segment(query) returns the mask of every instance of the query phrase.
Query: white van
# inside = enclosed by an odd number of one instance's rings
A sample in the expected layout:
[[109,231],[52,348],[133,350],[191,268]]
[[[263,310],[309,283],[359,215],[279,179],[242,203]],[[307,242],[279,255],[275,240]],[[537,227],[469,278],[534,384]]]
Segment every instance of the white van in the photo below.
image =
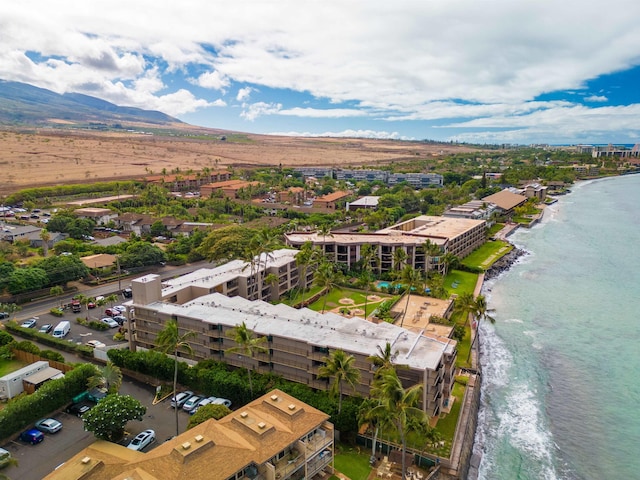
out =
[[53,337],[58,338],[63,338],[69,333],[70,329],[70,322],[68,321],[61,321],[55,328],[53,332]]

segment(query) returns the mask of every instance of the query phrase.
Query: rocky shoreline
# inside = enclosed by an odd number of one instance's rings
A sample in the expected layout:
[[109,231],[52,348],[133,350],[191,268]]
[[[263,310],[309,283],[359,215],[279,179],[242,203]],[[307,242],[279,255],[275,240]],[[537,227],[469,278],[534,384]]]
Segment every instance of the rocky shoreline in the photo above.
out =
[[511,268],[512,265],[517,262],[519,258],[528,254],[529,253],[525,250],[514,247],[511,251],[502,257],[493,264],[485,273],[484,279],[487,280],[492,279],[497,277],[504,272]]

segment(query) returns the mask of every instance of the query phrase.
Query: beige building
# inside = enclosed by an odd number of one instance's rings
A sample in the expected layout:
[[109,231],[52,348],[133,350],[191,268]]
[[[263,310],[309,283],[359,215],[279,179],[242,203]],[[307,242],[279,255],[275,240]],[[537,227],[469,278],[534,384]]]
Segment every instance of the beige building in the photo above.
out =
[[[195,278],[187,282],[186,276],[176,279],[174,284],[163,289],[159,275],[150,274],[132,281],[133,299],[132,306],[135,310],[132,344],[153,349],[158,334],[169,320],[176,320],[181,332],[192,331],[198,335],[190,342],[195,360],[215,359],[240,368],[252,368],[261,373],[273,373],[286,379],[324,390],[329,388],[331,380],[318,377],[319,368],[325,364],[324,359],[339,348],[355,357],[355,365],[362,373],[356,392],[367,397],[373,381],[374,369],[368,358],[389,343],[396,354],[395,362],[409,367],[397,371],[405,387],[423,384],[422,407],[429,416],[437,416],[450,395],[454,380],[455,360],[457,353],[455,340],[406,329],[386,322],[374,323],[358,317],[348,318],[332,313],[322,314],[306,308],[296,309],[286,305],[247,300],[239,296],[229,297],[221,293],[205,293]],[[268,351],[251,357],[228,352],[237,345],[230,337],[231,330],[244,322],[256,336],[266,337]],[[345,393],[352,393],[351,388],[345,388]]]
[[316,233],[302,233],[298,232],[285,234],[287,244],[298,247],[309,241],[315,246],[320,247],[331,261],[345,264],[350,268],[361,259],[361,247],[367,243],[375,247],[378,259],[377,266],[379,273],[394,270],[394,254],[397,249],[403,249],[406,254],[405,263],[422,270],[443,270],[444,266],[439,256],[426,257],[423,246],[427,240],[441,248],[442,254],[450,253],[462,259],[486,241],[486,222],[481,220],[441,217],[423,215],[373,233],[333,232],[327,235]]
[[217,421],[211,419],[156,447],[147,453],[131,450],[121,445],[98,440],[67,461],[45,478],[49,480],[117,480],[131,479],[158,480],[206,479],[227,480],[276,480],[324,478],[333,471],[334,445],[334,429],[326,414],[279,390],[274,390]]

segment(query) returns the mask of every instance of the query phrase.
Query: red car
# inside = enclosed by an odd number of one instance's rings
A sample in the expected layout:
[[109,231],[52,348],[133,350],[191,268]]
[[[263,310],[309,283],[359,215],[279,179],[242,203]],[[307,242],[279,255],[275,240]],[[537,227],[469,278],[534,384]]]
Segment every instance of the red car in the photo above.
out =
[[107,308],[105,311],[105,314],[112,317],[120,314],[120,312],[116,310],[111,308]]
[[96,308],[96,303],[92,302],[88,302],[90,303],[87,303],[87,308],[90,309]]

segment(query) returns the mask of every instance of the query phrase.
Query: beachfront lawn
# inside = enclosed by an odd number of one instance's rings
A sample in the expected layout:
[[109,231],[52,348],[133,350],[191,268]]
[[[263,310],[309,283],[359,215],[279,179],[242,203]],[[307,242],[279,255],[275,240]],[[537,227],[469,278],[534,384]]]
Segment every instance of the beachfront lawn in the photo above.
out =
[[370,452],[364,451],[357,447],[353,447],[339,443],[336,447],[335,460],[335,469],[345,475],[352,480],[367,480],[372,468],[369,463]]
[[513,246],[507,242],[501,241],[488,241],[475,250],[461,262],[464,265],[473,268],[479,268],[486,270],[492,266],[498,259],[505,255],[513,249]]
[[439,418],[435,429],[438,433],[441,440],[445,442],[444,447],[439,447],[433,451],[429,450],[430,453],[435,453],[440,456],[449,458],[458,420],[460,413],[466,386],[466,377],[462,377],[459,381],[457,377],[453,387],[452,394],[455,398],[450,412],[443,417]]
[[25,363],[17,360],[0,360],[0,378],[23,367],[27,365]]
[[452,270],[446,275],[444,282],[444,286],[448,293],[450,295],[455,293],[459,295],[466,292],[473,293],[475,289],[478,277],[478,274],[456,270]]
[[487,237],[490,238],[497,234],[505,225],[504,223],[496,223],[490,227],[487,231]]

